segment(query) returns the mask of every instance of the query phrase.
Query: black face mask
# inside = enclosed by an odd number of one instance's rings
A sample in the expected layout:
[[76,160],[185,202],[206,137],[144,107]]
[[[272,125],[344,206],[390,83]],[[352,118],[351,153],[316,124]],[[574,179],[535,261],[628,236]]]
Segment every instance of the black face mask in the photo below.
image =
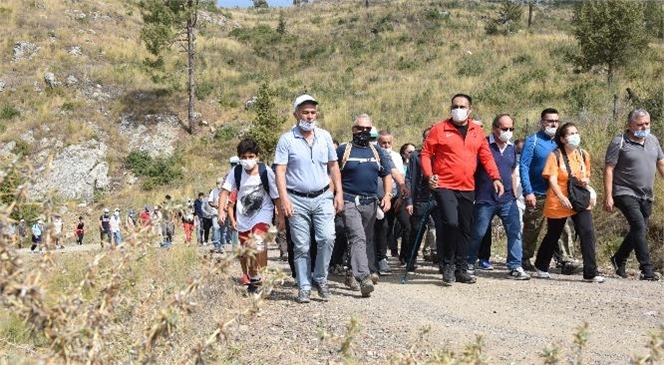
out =
[[369,131],[364,131],[353,134],[353,143],[358,145],[359,146],[365,147],[369,145],[370,139],[371,136]]

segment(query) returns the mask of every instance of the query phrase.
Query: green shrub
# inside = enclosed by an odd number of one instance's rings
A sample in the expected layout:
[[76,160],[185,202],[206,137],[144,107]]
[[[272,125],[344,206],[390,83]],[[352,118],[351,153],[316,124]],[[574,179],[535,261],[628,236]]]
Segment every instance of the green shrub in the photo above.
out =
[[461,59],[458,68],[458,76],[481,76],[484,72],[486,67],[484,58],[480,55],[468,55]]
[[145,151],[134,150],[125,158],[125,165],[135,174],[144,178],[142,187],[146,190],[150,190],[158,186],[168,185],[168,184],[179,181],[182,177],[181,166],[181,162],[177,155],[166,157],[161,157],[153,158]]
[[206,80],[199,82],[196,87],[195,93],[198,100],[203,100],[209,96],[214,90],[214,84],[209,81]]
[[9,120],[14,118],[20,116],[20,111],[13,106],[8,104],[5,104],[0,110],[0,120]]
[[14,154],[21,155],[25,156],[30,154],[32,150],[32,146],[28,143],[22,140],[18,140],[14,142],[16,143],[15,147],[13,151]]
[[238,129],[232,126],[223,126],[221,127],[216,129],[213,139],[218,141],[227,142],[232,140],[238,136]]

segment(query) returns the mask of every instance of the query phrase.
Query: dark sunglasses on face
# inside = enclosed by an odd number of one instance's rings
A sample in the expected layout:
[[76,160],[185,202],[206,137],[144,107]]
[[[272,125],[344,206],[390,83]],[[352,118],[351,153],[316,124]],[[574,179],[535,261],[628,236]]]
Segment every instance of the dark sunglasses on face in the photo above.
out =
[[499,128],[500,130],[505,131],[514,131],[514,130],[513,126],[512,128],[505,127],[507,128]]
[[372,127],[368,127],[354,126],[353,129],[360,131],[369,131],[373,128]]

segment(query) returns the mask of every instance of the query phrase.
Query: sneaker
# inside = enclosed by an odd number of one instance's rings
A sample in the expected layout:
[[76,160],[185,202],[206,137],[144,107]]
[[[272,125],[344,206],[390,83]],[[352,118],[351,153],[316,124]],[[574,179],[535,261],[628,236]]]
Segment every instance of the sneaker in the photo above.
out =
[[542,279],[550,279],[552,278],[549,272],[538,270],[540,269],[535,268],[536,273],[536,277]]
[[515,269],[513,269],[508,272],[508,278],[516,280],[528,280],[531,278],[529,274],[524,271],[522,267],[518,267]]
[[373,284],[373,285],[377,285],[379,281],[379,275],[376,273],[371,273],[370,278]]
[[241,285],[248,285],[250,284],[250,280],[249,275],[245,274],[240,278]]
[[524,259],[523,261],[522,259],[522,263],[521,267],[526,271],[536,272],[536,269],[529,259]]
[[660,276],[658,273],[654,273],[648,274],[641,273],[640,278],[640,280],[651,281],[658,281],[660,280]]
[[443,270],[443,285],[449,286],[453,283],[455,282],[454,267],[453,265],[444,265]]
[[373,281],[371,275],[366,275],[360,282],[360,284],[359,284],[362,297],[369,297],[372,291],[373,292],[374,290],[374,286]]
[[260,288],[259,286],[252,283],[250,283],[247,287],[247,294],[258,294],[260,290]]
[[475,266],[472,264],[468,264],[467,273],[470,275],[475,275]]
[[468,274],[466,270],[460,269],[462,270],[457,270],[455,273],[455,278],[456,282],[468,284],[473,284],[477,282],[476,278]]
[[571,275],[576,273],[580,273],[583,269],[582,265],[576,262],[572,261],[562,262],[561,273],[562,274],[567,275]]
[[360,289],[360,285],[359,283],[352,274],[353,273],[349,272],[346,275],[344,283],[351,291],[359,291]]
[[330,291],[327,282],[320,283],[315,281],[314,282],[314,286],[317,289],[319,298],[324,301],[328,301],[330,297]]
[[387,259],[383,259],[378,262],[378,274],[381,276],[385,276],[390,275],[392,274],[391,269],[388,264]]
[[309,303],[310,301],[310,290],[299,290],[298,295],[296,299],[296,302],[301,303]]
[[627,278],[628,277],[626,273],[626,268],[624,263],[622,264],[618,263],[618,262],[615,256],[612,256],[610,259],[611,262],[616,275],[623,278]]
[[484,260],[480,259],[479,262],[479,268],[483,270],[493,270],[494,268],[490,263],[488,260]]
[[600,275],[597,275],[591,278],[584,278],[583,281],[588,282],[602,283],[606,280],[605,279],[604,277]]

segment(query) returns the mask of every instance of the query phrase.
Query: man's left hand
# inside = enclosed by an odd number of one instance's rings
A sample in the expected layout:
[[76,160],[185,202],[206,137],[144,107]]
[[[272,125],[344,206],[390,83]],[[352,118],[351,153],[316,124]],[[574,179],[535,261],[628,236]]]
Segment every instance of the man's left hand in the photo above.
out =
[[499,197],[503,195],[504,193],[504,187],[501,181],[499,180],[494,180],[493,183],[494,189],[496,193],[497,193]]
[[344,203],[343,194],[341,193],[336,193],[334,197],[334,205],[336,214],[338,214],[342,212],[344,208]]
[[381,202],[381,210],[385,213],[387,213],[391,207],[391,199],[390,195],[386,194],[383,198]]

